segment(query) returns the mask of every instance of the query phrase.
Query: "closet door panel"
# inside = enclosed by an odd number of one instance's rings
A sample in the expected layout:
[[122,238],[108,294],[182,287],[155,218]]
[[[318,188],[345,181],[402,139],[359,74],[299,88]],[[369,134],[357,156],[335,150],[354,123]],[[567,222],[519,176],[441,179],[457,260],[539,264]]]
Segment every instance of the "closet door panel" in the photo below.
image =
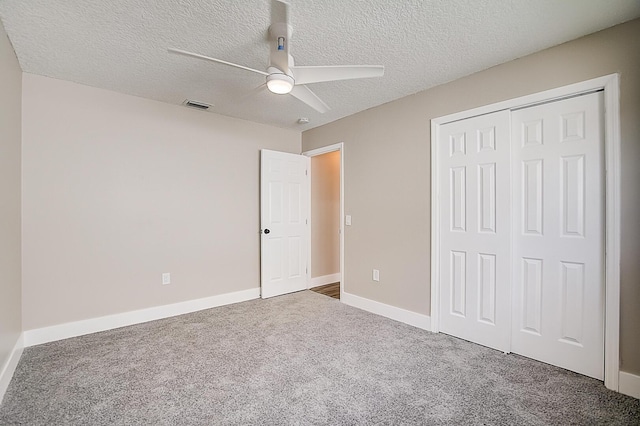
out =
[[518,110],[512,113],[512,162],[514,235],[513,240],[513,304],[512,351],[516,353],[600,379],[604,376],[604,179],[603,93],[599,92]]
[[511,227],[510,220],[509,111],[502,111],[442,125],[439,134],[439,150],[440,243],[440,330],[445,333],[500,350],[508,351],[510,327],[510,243]]

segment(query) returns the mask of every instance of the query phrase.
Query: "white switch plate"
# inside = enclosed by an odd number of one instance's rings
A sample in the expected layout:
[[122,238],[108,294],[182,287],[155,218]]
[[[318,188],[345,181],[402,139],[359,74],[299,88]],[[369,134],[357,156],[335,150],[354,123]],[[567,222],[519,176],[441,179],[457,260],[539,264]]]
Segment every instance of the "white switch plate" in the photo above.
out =
[[345,219],[345,223],[347,226],[351,226],[351,215],[346,215]]
[[163,273],[162,276],[162,284],[165,285],[170,284],[171,282],[170,273]]
[[380,280],[380,275],[379,270],[375,269],[373,269],[373,274],[372,278],[374,282],[375,281],[379,282]]

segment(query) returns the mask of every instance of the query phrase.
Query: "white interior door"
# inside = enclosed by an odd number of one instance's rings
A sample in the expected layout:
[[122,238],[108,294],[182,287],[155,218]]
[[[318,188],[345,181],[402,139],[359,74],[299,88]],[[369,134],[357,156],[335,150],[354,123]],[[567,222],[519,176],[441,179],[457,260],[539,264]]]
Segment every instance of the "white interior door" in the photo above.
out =
[[440,331],[499,350],[508,351],[510,327],[510,291],[511,263],[510,242],[511,234],[510,211],[510,153],[509,110],[494,113],[442,125],[439,134],[439,197],[441,226],[439,247],[440,267]]
[[512,351],[545,362],[600,379],[604,378],[604,183],[603,92],[590,94],[518,110],[512,113],[514,253]]
[[310,159],[305,156],[267,150],[261,150],[261,297],[265,298],[307,289],[308,212],[309,182],[307,172]]

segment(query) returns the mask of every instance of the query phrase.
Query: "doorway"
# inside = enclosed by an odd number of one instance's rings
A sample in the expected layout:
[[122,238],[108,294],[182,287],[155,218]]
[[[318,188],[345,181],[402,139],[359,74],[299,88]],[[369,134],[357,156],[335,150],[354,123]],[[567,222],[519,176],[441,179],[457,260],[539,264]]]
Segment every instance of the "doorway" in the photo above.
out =
[[342,220],[343,216],[343,144],[341,143],[302,153],[310,158],[310,186],[309,209],[310,213],[309,268],[308,288],[314,291],[339,300],[344,287],[343,278],[343,249],[344,245]]

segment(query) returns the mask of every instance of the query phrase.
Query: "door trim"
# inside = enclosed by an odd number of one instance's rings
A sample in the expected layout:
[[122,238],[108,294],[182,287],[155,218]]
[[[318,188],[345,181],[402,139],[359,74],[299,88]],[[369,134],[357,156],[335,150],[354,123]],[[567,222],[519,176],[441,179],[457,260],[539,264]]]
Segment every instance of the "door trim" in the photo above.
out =
[[[340,142],[335,144],[303,152],[302,155],[313,157],[331,152],[340,151],[340,156],[340,238],[339,240],[340,244],[340,300],[344,299],[344,239],[344,143]],[[311,215],[311,191],[309,191],[308,207],[309,215],[309,220],[308,257],[307,264],[309,265],[307,274],[308,286],[309,287],[311,280],[311,224],[313,219]],[[311,183],[311,174],[308,181]]]
[[604,90],[604,118],[605,186],[605,302],[604,383],[606,387],[615,391],[619,391],[620,311],[620,243],[621,221],[620,211],[621,195],[621,156],[619,93],[619,75],[616,73],[578,83],[565,86],[452,114],[431,119],[431,307],[431,327],[433,332],[439,332],[439,265],[440,258],[438,250],[440,243],[439,193],[438,152],[439,129],[442,124],[503,110],[521,108],[599,90]]

